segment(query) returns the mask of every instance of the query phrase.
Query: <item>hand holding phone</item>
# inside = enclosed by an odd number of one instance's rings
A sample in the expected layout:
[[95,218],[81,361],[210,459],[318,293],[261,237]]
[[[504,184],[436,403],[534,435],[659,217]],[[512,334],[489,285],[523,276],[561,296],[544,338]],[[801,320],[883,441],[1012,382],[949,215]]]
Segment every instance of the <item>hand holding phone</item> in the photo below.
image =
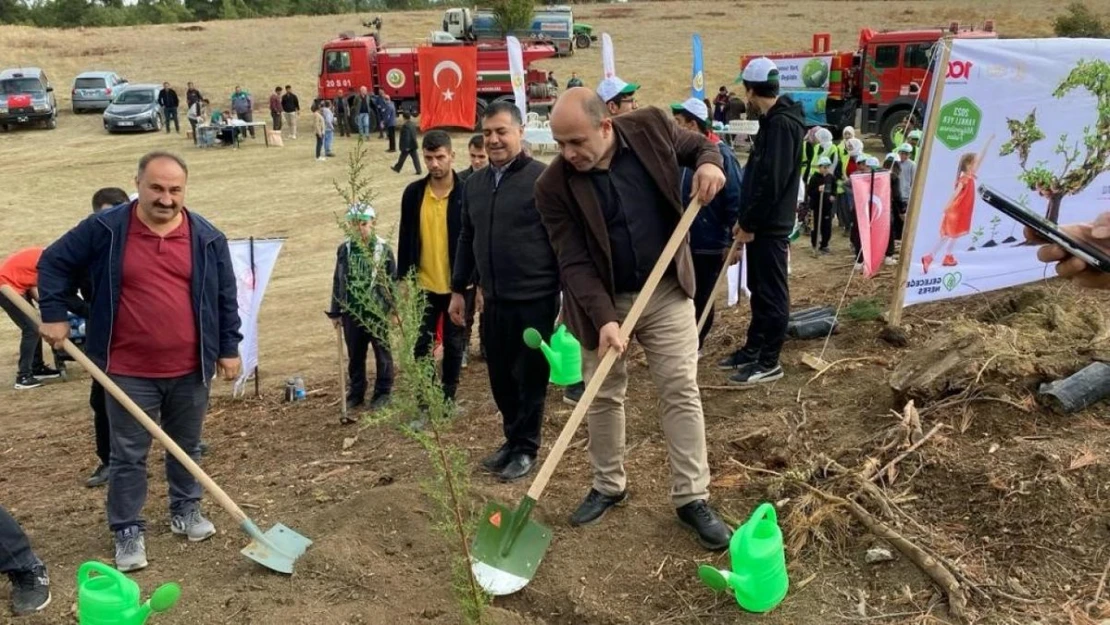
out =
[[[1027,227],[1025,231],[1026,240],[1042,243],[1042,247],[1038,251],[1038,259],[1044,262],[1057,262],[1056,269],[1058,275],[1075,280],[1077,284],[1086,288],[1103,289],[1110,289],[1110,272],[1095,268],[1082,259],[1072,255],[1064,247],[1047,241],[1032,229]],[[1080,224],[1061,227],[1063,231],[1074,239],[1088,244],[1092,247],[1099,248],[1110,256],[1110,212],[1101,214],[1092,224]]]

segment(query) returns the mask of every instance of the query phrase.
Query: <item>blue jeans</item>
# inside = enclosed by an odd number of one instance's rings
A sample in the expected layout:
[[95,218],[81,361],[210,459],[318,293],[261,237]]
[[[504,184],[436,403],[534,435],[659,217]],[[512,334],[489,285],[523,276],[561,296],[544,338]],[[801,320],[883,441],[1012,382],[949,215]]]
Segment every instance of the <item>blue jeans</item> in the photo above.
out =
[[369,138],[370,130],[370,117],[369,113],[359,113],[357,120],[359,133],[362,138],[365,139]]
[[[141,512],[147,496],[147,457],[151,444],[151,436],[114,397],[108,395],[106,403],[110,427],[111,446],[107,503],[107,517],[111,531],[119,531],[133,526],[144,527]],[[160,423],[162,430],[195,460],[199,460],[199,445],[204,417],[208,406],[209,391],[199,371],[182,377],[161,379],[110,375],[111,379],[156,422]],[[202,490],[195,478],[168,452],[165,457],[165,468],[171,514],[183,513],[200,501]]]
[[43,564],[32,550],[28,539],[23,530],[4,508],[0,505],[0,574],[27,572]]
[[329,156],[332,155],[333,151],[332,149],[334,136],[334,130],[325,130],[324,139],[324,150],[325,154]]

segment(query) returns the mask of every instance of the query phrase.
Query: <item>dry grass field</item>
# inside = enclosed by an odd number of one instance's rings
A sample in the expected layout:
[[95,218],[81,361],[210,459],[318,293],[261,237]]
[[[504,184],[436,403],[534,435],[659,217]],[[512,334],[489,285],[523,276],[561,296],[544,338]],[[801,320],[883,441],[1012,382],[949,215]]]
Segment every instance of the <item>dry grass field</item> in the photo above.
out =
[[[165,490],[155,460],[147,515],[159,526],[150,537],[152,568],[135,576],[149,592],[160,580],[179,579],[186,591],[180,608],[156,620],[163,623],[457,623],[446,586],[445,549],[423,529],[428,514],[418,487],[427,463],[412,443],[390,431],[366,430],[352,452],[367,462],[336,478],[314,462],[338,456],[345,431],[336,424],[334,335],[322,312],[328,303],[340,205],[332,183],[345,177],[345,158],[314,162],[309,115],[301,117],[302,138],[270,150],[248,141],[241,150],[197,150],[180,134],[106,135],[97,116],[69,112],[69,84],[84,69],[114,69],[135,82],[171,81],[180,91],[192,80],[215,105],[240,84],[255,95],[257,120],[274,85],[292,84],[306,105],[314,93],[320,45],[341,31],[358,31],[360,15],[205,23],[199,32],[173,26],[63,31],[0,26],[0,65],[43,66],[55,82],[61,112],[57,129],[0,133],[0,254],[48,243],[87,214],[92,191],[111,184],[131,190],[136,161],[149,149],[175,149],[188,160],[191,172],[187,204],[233,236],[286,238],[259,320],[264,399],[232,403],[228,386],[218,385],[207,436],[215,448],[206,465],[232,495],[250,503],[264,526],[277,519],[319,539],[297,576],[287,579],[263,574],[234,553],[244,543],[225,514],[213,511],[220,538],[185,550],[160,524]],[[899,500],[939,530],[959,537],[942,545],[969,563],[968,574],[993,580],[1023,602],[973,596],[984,623],[1090,623],[1080,609],[1098,583],[1108,534],[1100,504],[1108,473],[1098,462],[1083,462],[1069,475],[1073,487],[1036,486],[1028,498],[1016,477],[1001,488],[1024,494],[1000,496],[995,468],[984,464],[984,441],[1052,438],[1036,450],[1008,444],[996,458],[1018,473],[1031,456],[1066,465],[1084,449],[1101,458],[1109,449],[1106,429],[1089,416],[1066,424],[1009,411],[1003,406],[984,410],[972,428],[938,437],[941,458],[977,458],[922,472],[920,493],[907,488]],[[630,406],[630,466],[642,483],[628,515],[587,532],[572,532],[562,519],[586,489],[588,470],[582,453],[568,458],[549,491],[545,516],[558,530],[555,544],[537,580],[519,595],[497,603],[496,623],[751,623],[726,599],[715,599],[694,579],[695,564],[712,560],[672,524],[666,500],[665,451],[642,366],[633,376],[645,395]],[[661,105],[687,97],[690,33],[699,32],[704,39],[708,91],[733,82],[742,54],[805,49],[815,31],[831,31],[835,48],[854,47],[860,27],[892,28],[993,20],[1005,36],[1047,36],[1056,6],[1031,0],[823,1],[658,2],[583,6],[575,17],[614,37],[618,75],[642,85],[640,102]],[[87,491],[78,482],[94,465],[84,377],[32,391],[12,391],[17,335],[8,321],[0,321],[0,501],[24,523],[55,573],[56,605],[27,623],[70,623],[74,568],[83,560],[111,558],[100,493]],[[861,563],[867,535],[859,529],[850,536],[819,533],[792,563],[796,594],[763,623],[949,622],[929,581],[905,560],[878,569]],[[725,510],[738,519],[773,491],[736,467],[733,458],[779,470],[799,451],[777,442],[810,374],[800,365],[800,348],[787,353],[788,382],[748,396],[707,390],[706,407],[716,491]],[[859,448],[891,406],[875,393],[898,354],[876,339],[877,324],[854,324],[832,341],[831,359],[873,354],[878,359],[811,386],[810,420],[823,411],[805,452]],[[482,366],[464,372],[468,417],[452,438],[476,455],[491,447],[497,429]],[[847,257],[816,261],[797,253],[793,281],[795,307],[837,302]],[[393,159],[376,138],[370,144],[381,230],[393,231],[402,189],[415,177],[387,170]],[[384,14],[386,43],[409,44],[438,26],[436,11]],[[574,70],[591,85],[601,74],[600,51],[594,48],[540,64],[564,81]],[[321,395],[304,407],[277,403],[285,376],[300,373]],[[713,360],[728,351],[747,315],[742,307],[727,313],[709,350]],[[526,488],[475,480],[478,496],[513,500]],[[891,277],[852,286],[851,297],[888,297]],[[759,426],[774,432],[765,448],[728,443]],[[552,399],[547,437],[550,442],[568,413]],[[943,320],[965,310],[953,304],[918,314]],[[1107,300],[1062,294],[1074,306],[1106,307]],[[971,409],[934,414],[954,424]],[[336,137],[336,152],[343,156],[353,143]],[[464,135],[459,134],[459,168],[465,167]],[[1066,522],[1047,518],[1054,509],[1073,516]]]

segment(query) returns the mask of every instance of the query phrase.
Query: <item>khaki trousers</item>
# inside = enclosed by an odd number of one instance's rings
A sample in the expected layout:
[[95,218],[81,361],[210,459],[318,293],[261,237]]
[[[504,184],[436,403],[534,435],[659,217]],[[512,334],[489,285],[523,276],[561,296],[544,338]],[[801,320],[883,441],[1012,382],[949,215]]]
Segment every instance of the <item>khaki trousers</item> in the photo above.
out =
[[[697,381],[697,358],[698,340],[693,302],[672,277],[664,277],[636,326],[633,335],[645,352],[649,370],[661,402],[661,422],[668,449],[672,477],[671,498],[676,508],[700,499],[708,499],[709,476],[703,413]],[[588,410],[589,453],[594,475],[593,488],[606,495],[616,495],[626,490],[627,478],[623,464],[626,441],[624,404],[628,382],[626,353],[614,365]],[[598,351],[583,350],[584,379],[589,380],[599,365]],[[636,294],[619,294],[614,302],[622,322],[632,306]]]

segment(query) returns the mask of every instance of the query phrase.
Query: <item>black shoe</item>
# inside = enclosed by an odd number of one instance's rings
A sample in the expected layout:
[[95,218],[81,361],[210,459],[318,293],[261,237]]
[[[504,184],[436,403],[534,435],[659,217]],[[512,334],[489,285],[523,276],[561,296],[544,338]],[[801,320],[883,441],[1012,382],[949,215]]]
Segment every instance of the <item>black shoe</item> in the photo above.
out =
[[379,410],[389,405],[391,401],[391,395],[388,393],[376,394],[372,399],[369,406],[370,410],[373,411]]
[[390,169],[394,171],[396,173],[400,173],[400,168],[395,166],[391,166]]
[[102,464],[85,480],[85,486],[89,488],[94,488],[106,484],[109,478],[109,466]]
[[563,403],[575,407],[584,394],[585,386],[584,381],[565,388],[563,394]]
[[730,370],[737,369],[756,362],[758,357],[745,352],[739,349],[729,356],[719,361],[717,365],[720,370]]
[[29,571],[12,573],[8,574],[12,584],[11,598],[12,610],[15,616],[24,616],[39,612],[48,606],[51,600],[48,574],[45,566],[41,564]]
[[675,510],[680,523],[697,534],[698,542],[707,549],[714,550],[722,550],[728,548],[732,533],[732,529],[725,524],[705,500],[697,500]]
[[518,480],[526,476],[531,473],[535,466],[535,457],[524,453],[516,453],[512,455],[511,459],[499,475],[500,480],[504,482],[510,482]]
[[33,368],[32,376],[41,380],[48,379],[53,379],[61,377],[61,371],[45,365]]
[[573,527],[591,525],[599,521],[611,507],[621,505],[627,500],[627,490],[615,496],[605,495],[591,488],[584,500],[570,517],[570,523]]
[[197,448],[199,456],[204,456],[208,454],[209,448],[208,444],[203,441],[200,441]]
[[509,463],[512,455],[508,443],[504,444],[493,453],[481,461],[481,465],[484,470],[493,473],[501,473]]
[[784,372],[779,364],[769,365],[765,365],[758,363],[753,363],[738,370],[736,374],[730,376],[729,383],[740,386],[754,386],[759,384],[772,382],[780,379],[784,376]]
[[348,410],[351,410],[359,408],[363,405],[364,401],[361,399],[351,398],[346,399],[346,406]]
[[17,377],[14,387],[17,390],[26,390],[41,387],[43,384],[41,380],[33,376],[27,375],[23,375]]
[[819,249],[819,253],[822,255],[828,255],[832,253],[828,247],[823,247]]

